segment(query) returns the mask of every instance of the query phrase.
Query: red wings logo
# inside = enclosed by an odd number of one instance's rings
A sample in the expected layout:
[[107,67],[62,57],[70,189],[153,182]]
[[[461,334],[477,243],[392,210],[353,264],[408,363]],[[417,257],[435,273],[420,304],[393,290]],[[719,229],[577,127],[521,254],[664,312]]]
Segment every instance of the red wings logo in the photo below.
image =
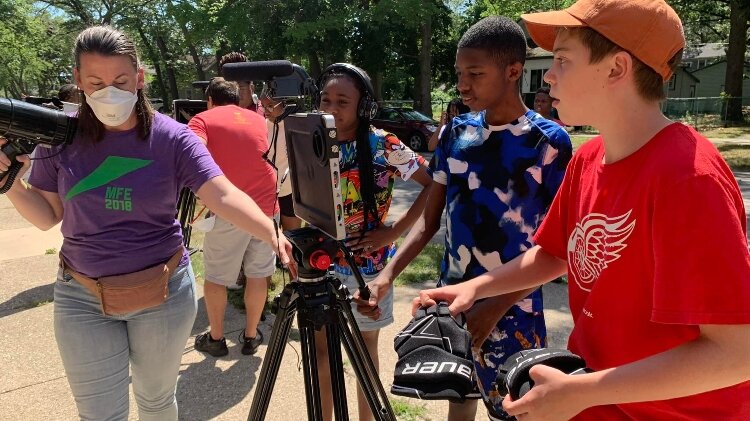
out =
[[580,288],[586,291],[591,291],[593,284],[608,265],[620,258],[622,252],[627,246],[626,241],[634,229],[636,221],[628,221],[632,211],[628,212],[622,216],[611,218],[603,214],[595,213],[590,214],[583,218],[576,226],[569,238],[567,247],[570,270],[570,274]]

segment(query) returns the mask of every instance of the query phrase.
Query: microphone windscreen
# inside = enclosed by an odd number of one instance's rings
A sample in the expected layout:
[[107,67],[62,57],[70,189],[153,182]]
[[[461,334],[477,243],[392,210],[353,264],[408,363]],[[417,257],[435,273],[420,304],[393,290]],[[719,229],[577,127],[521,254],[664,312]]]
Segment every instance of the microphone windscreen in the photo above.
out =
[[227,80],[232,81],[267,81],[277,77],[287,76],[293,74],[293,67],[291,62],[287,60],[273,60],[269,61],[261,61],[251,62],[231,63],[225,64],[222,68],[223,77]]

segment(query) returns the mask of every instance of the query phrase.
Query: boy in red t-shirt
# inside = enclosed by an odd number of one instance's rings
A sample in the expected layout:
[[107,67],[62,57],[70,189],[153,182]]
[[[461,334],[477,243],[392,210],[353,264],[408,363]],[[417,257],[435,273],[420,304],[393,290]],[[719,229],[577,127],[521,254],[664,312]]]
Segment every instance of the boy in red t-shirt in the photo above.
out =
[[746,218],[743,201],[733,174],[714,147],[691,127],[669,121],[660,111],[664,83],[669,80],[685,46],[680,17],[662,0],[581,0],[564,11],[523,15],[528,31],[537,44],[554,52],[554,64],[545,76],[561,118],[570,124],[595,126],[602,135],[583,145],[570,162],[563,183],[535,239],[538,245],[501,267],[461,284],[421,292],[414,305],[433,305],[435,300],[448,300],[454,313],[468,309],[478,299],[536,287],[568,271],[571,312],[575,323],[569,342],[570,350],[582,356],[594,373],[572,376],[539,364],[530,371],[535,387],[518,401],[504,401],[506,411],[525,420],[562,420],[572,418],[594,420],[750,420],[750,257],[746,235]]

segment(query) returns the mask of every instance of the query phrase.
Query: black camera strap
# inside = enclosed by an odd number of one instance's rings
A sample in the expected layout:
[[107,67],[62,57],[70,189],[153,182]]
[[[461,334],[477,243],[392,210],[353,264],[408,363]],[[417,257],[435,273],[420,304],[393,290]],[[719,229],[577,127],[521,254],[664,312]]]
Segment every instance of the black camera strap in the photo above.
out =
[[[295,105],[291,106],[285,106],[283,113],[273,120],[272,134],[268,149],[266,151],[262,156],[265,161],[271,165],[275,172],[277,180],[279,180],[279,170],[276,165],[276,161],[278,156],[278,143],[279,123],[290,114],[297,111],[298,107]],[[279,201],[280,186],[285,180],[289,172],[288,167],[284,175],[282,175],[275,193],[275,202],[278,203]],[[276,234],[277,244],[280,250],[279,222],[274,218],[272,218]],[[287,283],[286,272],[282,270],[282,276],[284,287]],[[268,156],[273,153],[272,159]],[[281,216],[279,213],[279,219]]]
[[7,178],[5,182],[1,188],[0,186],[0,194],[4,194],[10,189],[14,182],[16,177],[21,169],[23,165],[22,163],[16,160],[13,160],[9,168],[6,173],[7,174]]

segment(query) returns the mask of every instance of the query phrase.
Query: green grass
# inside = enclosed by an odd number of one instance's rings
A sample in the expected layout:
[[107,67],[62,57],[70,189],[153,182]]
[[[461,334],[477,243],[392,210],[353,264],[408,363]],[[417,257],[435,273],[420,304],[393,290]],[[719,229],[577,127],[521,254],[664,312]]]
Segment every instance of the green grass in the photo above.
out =
[[746,126],[732,127],[722,127],[711,129],[705,130],[701,132],[705,137],[715,139],[722,139],[745,138],[750,139],[750,125]]
[[426,419],[424,415],[427,415],[427,409],[422,405],[416,405],[400,399],[390,399],[391,406],[398,420],[407,421],[417,421]]
[[577,148],[581,146],[584,143],[592,138],[591,136],[573,135],[570,136],[570,137],[573,148],[573,150],[577,150]]
[[192,248],[200,250],[194,253],[190,257],[196,279],[201,284],[203,284],[205,272],[203,255],[202,250],[203,242],[205,235],[205,233],[196,230],[192,230],[190,245]]
[[[437,280],[439,274],[440,266],[444,251],[443,244],[428,243],[421,253],[412,261],[396,279],[394,283],[397,286],[416,284],[429,280]],[[397,243],[400,245],[400,241]]]
[[750,171],[750,145],[724,144],[718,144],[717,148],[726,161],[733,170],[746,171]]
[[45,250],[45,255],[53,255],[57,253],[57,249],[55,248],[50,248]]

